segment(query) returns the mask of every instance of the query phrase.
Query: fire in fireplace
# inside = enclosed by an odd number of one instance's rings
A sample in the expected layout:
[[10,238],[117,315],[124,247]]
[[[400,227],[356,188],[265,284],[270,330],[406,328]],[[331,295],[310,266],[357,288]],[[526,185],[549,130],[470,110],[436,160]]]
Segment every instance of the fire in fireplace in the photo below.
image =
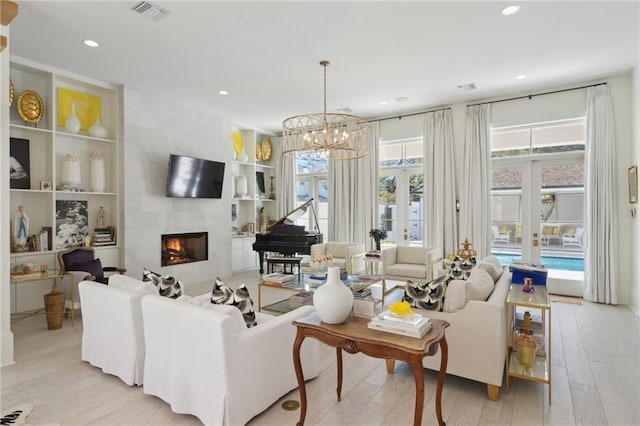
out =
[[166,234],[161,236],[162,245],[161,260],[161,265],[166,266],[208,260],[208,232],[199,232],[196,233]]

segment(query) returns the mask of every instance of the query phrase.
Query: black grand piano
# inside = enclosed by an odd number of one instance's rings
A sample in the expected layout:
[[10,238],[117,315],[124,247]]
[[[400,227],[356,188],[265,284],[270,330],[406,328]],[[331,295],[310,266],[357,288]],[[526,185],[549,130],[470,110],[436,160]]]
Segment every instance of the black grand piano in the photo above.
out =
[[[318,244],[323,242],[323,236],[319,231],[317,219],[311,199],[287,214],[268,227],[265,233],[256,234],[256,240],[252,247],[254,251],[259,252],[260,266],[260,274],[264,273],[264,252],[277,252],[284,255],[309,254],[311,245]],[[310,207],[315,223],[316,232],[307,232],[304,226],[299,225],[295,225],[296,220],[305,214]]]

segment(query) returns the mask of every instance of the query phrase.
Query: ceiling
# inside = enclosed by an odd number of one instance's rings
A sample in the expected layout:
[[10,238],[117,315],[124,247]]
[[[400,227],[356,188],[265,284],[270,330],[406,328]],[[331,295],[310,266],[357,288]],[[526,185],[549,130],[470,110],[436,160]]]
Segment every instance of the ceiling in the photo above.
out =
[[[628,72],[638,64],[640,11],[638,1],[616,2],[520,2],[521,10],[516,15],[504,16],[500,12],[507,2],[328,2],[154,1],[170,14],[157,22],[130,10],[138,1],[82,2],[55,2],[17,1],[21,11],[10,27],[11,54],[91,78],[124,85],[129,88],[152,93],[164,99],[195,106],[230,118],[235,125],[278,133],[283,119],[293,115],[323,111],[323,75],[319,60],[332,61],[327,70],[327,107],[330,112],[347,107],[356,115],[368,118],[388,117],[457,103],[499,98],[572,85]],[[100,42],[99,48],[88,48],[81,42],[88,38]],[[476,90],[464,91],[455,86],[475,82]],[[517,80],[515,76],[526,73],[527,79]],[[218,94],[219,89],[230,92],[226,97]]]

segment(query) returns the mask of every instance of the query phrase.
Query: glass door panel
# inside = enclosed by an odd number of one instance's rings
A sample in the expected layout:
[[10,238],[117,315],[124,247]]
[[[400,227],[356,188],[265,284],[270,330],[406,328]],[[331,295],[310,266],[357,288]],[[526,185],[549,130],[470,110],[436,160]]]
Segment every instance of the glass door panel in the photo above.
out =
[[422,246],[424,231],[424,209],[423,174],[415,171],[416,170],[402,170],[389,171],[379,178],[379,204],[380,226],[387,230],[388,236],[384,243],[393,243],[400,245]]

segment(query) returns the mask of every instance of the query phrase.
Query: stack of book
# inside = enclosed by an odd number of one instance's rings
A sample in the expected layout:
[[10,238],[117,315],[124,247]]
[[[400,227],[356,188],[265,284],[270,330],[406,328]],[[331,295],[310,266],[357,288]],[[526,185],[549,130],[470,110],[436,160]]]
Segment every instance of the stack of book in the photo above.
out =
[[106,227],[104,228],[95,228],[92,238],[92,246],[101,246],[116,245],[116,236],[114,227]]
[[300,293],[296,293],[290,296],[289,298],[289,302],[295,303],[304,304],[311,302],[313,299],[313,294],[311,293],[306,293],[302,292]]
[[367,251],[365,255],[367,256],[365,257],[380,258],[381,256],[381,255],[380,251],[374,250],[369,250],[371,251]]
[[52,249],[51,243],[52,237],[51,233],[52,227],[42,227],[42,230],[37,234],[32,235],[27,237],[26,246],[27,244],[28,251],[47,251]]
[[368,324],[369,328],[377,330],[411,337],[420,338],[422,337],[431,329],[432,325],[430,319],[422,316],[421,314],[414,314],[411,316],[398,316],[394,314],[389,310],[386,310],[374,317]]
[[293,275],[289,274],[279,273],[271,273],[269,274],[264,274],[262,277],[263,283],[276,286],[285,286],[290,285],[293,281]]

